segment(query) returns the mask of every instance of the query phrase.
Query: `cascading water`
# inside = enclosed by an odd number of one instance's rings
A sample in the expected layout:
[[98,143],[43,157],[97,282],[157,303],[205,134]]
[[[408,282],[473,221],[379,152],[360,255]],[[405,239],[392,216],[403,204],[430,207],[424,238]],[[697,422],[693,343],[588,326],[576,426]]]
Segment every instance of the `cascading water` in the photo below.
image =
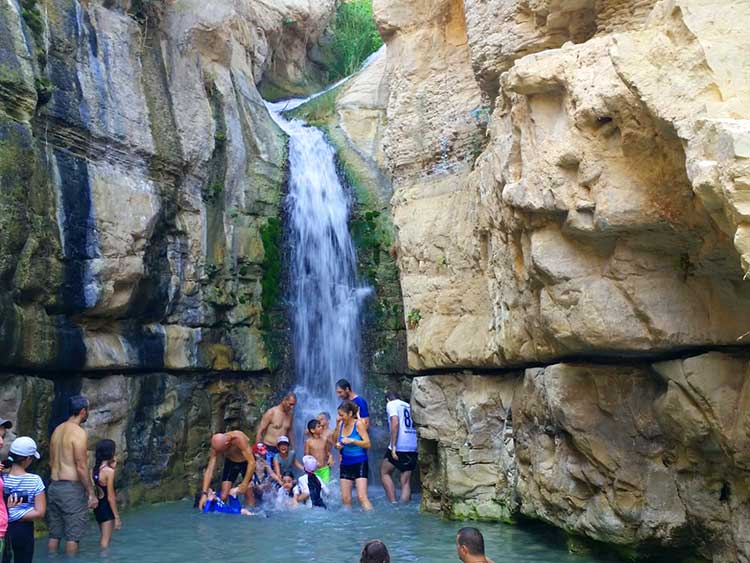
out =
[[298,399],[297,428],[299,433],[304,423],[322,411],[330,412],[335,419],[335,382],[342,377],[348,379],[355,390],[362,390],[363,380],[360,359],[360,315],[364,301],[373,290],[357,281],[356,254],[348,227],[350,199],[338,176],[335,161],[335,151],[321,131],[299,120],[288,120],[282,114],[312,98],[266,103],[273,119],[289,137],[289,160],[290,174],[289,193],[286,200],[291,244],[291,289],[290,302],[293,330],[293,342]]

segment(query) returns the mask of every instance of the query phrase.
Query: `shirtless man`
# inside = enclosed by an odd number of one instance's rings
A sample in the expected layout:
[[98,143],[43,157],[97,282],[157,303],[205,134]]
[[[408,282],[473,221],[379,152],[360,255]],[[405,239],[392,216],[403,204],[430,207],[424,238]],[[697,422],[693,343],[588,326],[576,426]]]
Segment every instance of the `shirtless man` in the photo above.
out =
[[77,554],[79,542],[88,528],[89,520],[89,509],[97,508],[98,502],[95,494],[88,467],[87,446],[87,433],[81,426],[89,417],[89,402],[85,397],[78,395],[70,398],[68,402],[69,419],[57,427],[52,435],[50,443],[51,482],[47,490],[47,510],[49,531],[48,550],[53,553],[58,551],[60,540],[65,537],[65,554],[72,555]]
[[249,484],[255,470],[255,461],[249,439],[242,431],[232,431],[224,433],[217,433],[212,438],[208,464],[203,477],[201,497],[199,503],[199,507],[202,511],[208,497],[211,482],[216,466],[218,456],[224,455],[224,466],[221,481],[221,488],[220,497],[222,501],[226,502],[237,478],[242,473],[243,479],[237,489],[237,493],[245,495],[246,505],[254,506],[255,498]]
[[290,449],[294,449],[294,433],[292,429],[294,409],[297,402],[296,393],[288,392],[279,405],[271,408],[263,415],[256,434],[256,442],[263,442],[266,446],[269,452],[269,463],[272,463],[273,458],[278,452],[277,444],[278,440],[281,436],[288,436],[290,441]]

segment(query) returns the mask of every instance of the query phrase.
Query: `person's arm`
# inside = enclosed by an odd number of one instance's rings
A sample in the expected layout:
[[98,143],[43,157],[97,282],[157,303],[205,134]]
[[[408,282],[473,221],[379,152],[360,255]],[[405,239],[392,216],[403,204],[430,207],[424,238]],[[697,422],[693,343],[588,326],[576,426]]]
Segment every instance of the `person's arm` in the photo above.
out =
[[269,409],[263,416],[259,425],[258,429],[256,433],[256,443],[261,442],[264,435],[266,431],[272,420],[272,409]]
[[243,476],[243,480],[237,488],[240,494],[245,494],[248,488],[253,475],[255,472],[256,466],[255,459],[250,448],[249,444],[244,444],[242,450],[243,456],[248,463],[248,467]]
[[390,417],[390,440],[391,438],[390,446],[391,454],[394,460],[399,460],[396,452],[398,435],[399,431],[399,419],[398,415],[394,415]]
[[289,447],[291,451],[292,450],[295,449],[295,435],[293,425],[294,427],[294,420],[293,416],[290,416],[291,420],[287,433],[290,443]]
[[294,462],[294,467],[303,472],[305,471],[303,464],[295,457]]
[[360,440],[353,439],[349,437],[345,437],[341,440],[343,444],[353,444],[360,447],[364,449],[368,449],[371,447],[371,443],[367,429],[362,426],[358,426],[357,428],[361,438]]
[[115,519],[115,529],[119,531],[122,527],[122,524],[117,506],[117,502],[115,486],[116,468],[110,468],[106,470],[107,472],[107,497]]
[[369,430],[370,423],[369,406],[366,400],[362,396],[363,404],[360,409],[358,417],[363,424],[365,429]]
[[203,511],[206,502],[208,491],[216,465],[216,453],[212,447],[209,454],[209,460],[203,478],[201,495],[199,503],[199,509]]
[[278,460],[278,456],[275,456],[273,460],[273,470],[274,470],[276,474],[280,475],[281,473],[280,464]]
[[88,496],[88,508],[92,509],[98,507],[98,500],[94,493],[92,482],[88,470],[87,436],[85,431],[81,430],[81,435],[73,441],[73,453],[75,466],[78,479],[84,487]]
[[34,508],[23,516],[21,520],[27,522],[36,520],[44,518],[46,511],[46,496],[43,488],[42,491],[36,494],[34,501]]

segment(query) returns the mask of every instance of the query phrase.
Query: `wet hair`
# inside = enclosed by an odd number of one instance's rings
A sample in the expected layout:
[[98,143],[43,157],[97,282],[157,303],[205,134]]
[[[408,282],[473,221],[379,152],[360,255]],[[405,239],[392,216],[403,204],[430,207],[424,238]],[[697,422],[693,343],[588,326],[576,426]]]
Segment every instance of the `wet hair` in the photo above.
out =
[[359,412],[359,406],[352,401],[345,401],[339,405],[338,410],[356,417]]
[[312,419],[308,421],[307,426],[308,431],[312,433],[312,431],[321,423],[316,419]]
[[482,533],[477,528],[471,527],[464,527],[458,531],[457,538],[457,542],[459,546],[464,546],[471,555],[485,555],[485,550],[484,541]]
[[387,401],[400,400],[401,398],[400,394],[398,392],[391,390],[386,393],[386,399]]
[[287,477],[294,479],[294,474],[290,471],[284,471],[281,476],[282,478]]
[[95,453],[95,460],[92,474],[94,482],[98,484],[100,469],[103,462],[108,461],[114,458],[116,450],[116,444],[113,440],[107,439],[102,439],[96,444]]
[[82,410],[89,408],[89,402],[87,398],[81,395],[76,395],[68,398],[68,410],[69,416],[76,416],[80,414]]
[[283,396],[283,400],[289,399],[292,398],[296,400],[297,398],[297,396],[295,392],[293,391],[289,391]]
[[349,382],[345,379],[339,379],[336,383],[336,388],[340,388],[345,391],[351,391],[351,386]]
[[360,560],[360,563],[390,563],[390,556],[386,546],[381,540],[371,540],[363,548]]
[[318,416],[322,416],[326,418],[326,420],[330,421],[331,420],[331,416],[329,412],[325,411],[323,411],[319,413]]

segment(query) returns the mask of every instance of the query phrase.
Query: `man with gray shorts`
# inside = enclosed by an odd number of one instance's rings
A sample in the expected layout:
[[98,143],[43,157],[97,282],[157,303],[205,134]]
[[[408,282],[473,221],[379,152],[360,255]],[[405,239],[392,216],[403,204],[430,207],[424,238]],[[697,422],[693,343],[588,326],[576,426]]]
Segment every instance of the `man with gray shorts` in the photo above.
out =
[[89,521],[89,511],[98,505],[88,467],[87,450],[87,433],[81,426],[89,417],[89,404],[86,398],[80,395],[69,398],[69,419],[57,427],[51,437],[50,448],[51,482],[47,490],[47,512],[49,532],[48,548],[50,552],[57,553],[62,537],[66,540],[65,553],[72,556],[78,552],[78,544],[88,527]]

